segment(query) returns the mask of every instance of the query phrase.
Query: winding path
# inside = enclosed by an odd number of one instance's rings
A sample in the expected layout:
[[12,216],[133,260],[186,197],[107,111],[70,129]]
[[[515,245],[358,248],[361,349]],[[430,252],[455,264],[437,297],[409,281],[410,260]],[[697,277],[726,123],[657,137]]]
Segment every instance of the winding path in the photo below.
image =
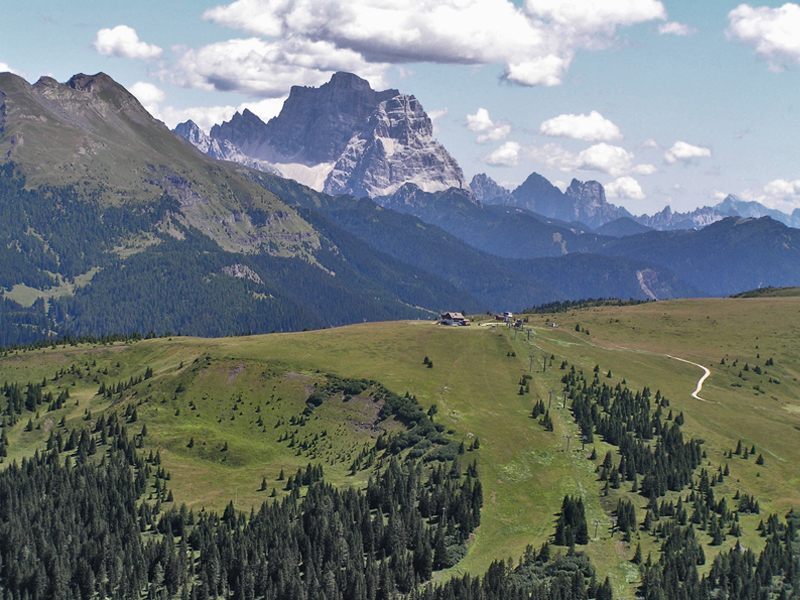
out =
[[703,376],[699,379],[695,390],[691,395],[694,398],[701,401],[710,403],[713,402],[700,397],[699,394],[702,390],[704,381],[711,375],[710,370],[703,365],[670,355],[666,355],[668,358],[677,360],[700,368],[704,371]]
[[[699,396],[699,395],[703,388],[703,385],[707,378],[711,375],[711,371],[703,365],[681,358],[667,354],[663,354],[644,350],[636,350],[614,344],[616,348],[604,347],[606,349],[630,352],[653,355],[654,356],[662,356],[695,366],[703,370],[703,374],[698,381],[695,389],[690,396],[697,400],[708,403],[720,404],[719,402],[705,399]],[[590,344],[595,346],[602,347],[595,344]]]

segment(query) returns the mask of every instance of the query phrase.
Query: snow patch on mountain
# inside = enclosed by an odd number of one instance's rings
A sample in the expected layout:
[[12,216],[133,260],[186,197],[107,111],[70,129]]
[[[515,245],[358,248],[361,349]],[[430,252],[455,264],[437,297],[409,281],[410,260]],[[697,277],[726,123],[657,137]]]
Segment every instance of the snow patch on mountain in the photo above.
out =
[[335,73],[329,82],[318,88],[294,86],[279,115],[265,123],[249,110],[237,113],[227,122],[213,126],[209,136],[183,123],[176,130],[202,151],[224,160],[233,160],[263,170],[271,170],[327,193],[374,197],[392,193],[407,183],[413,183],[426,192],[442,191],[451,187],[469,189],[463,173],[457,162],[433,136],[432,122],[416,98],[393,90],[373,91],[368,82],[350,73]]
[[300,163],[273,163],[272,166],[282,177],[292,179],[319,192],[323,190],[325,183],[334,167],[335,163],[331,162],[326,162],[311,166]]
[[348,193],[353,195],[374,197],[392,194],[406,183],[413,183],[425,192],[438,192],[452,187],[467,188],[463,173],[455,160],[433,136],[432,122],[414,96],[400,94],[380,103],[362,130],[350,140],[326,182],[324,192],[332,194]]

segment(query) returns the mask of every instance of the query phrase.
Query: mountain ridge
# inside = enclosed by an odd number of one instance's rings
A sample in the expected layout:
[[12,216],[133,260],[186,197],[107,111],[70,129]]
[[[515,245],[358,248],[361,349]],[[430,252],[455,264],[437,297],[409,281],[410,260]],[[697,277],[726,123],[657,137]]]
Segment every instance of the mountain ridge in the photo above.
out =
[[[317,190],[333,194],[346,193],[371,197],[393,193],[406,182],[413,182],[430,191],[440,191],[450,187],[467,188],[466,180],[457,162],[433,136],[432,122],[416,98],[393,89],[374,91],[367,81],[349,73],[339,72],[319,88],[293,86],[279,114],[265,123],[248,109],[236,114],[228,121],[212,127],[209,137],[220,144],[229,143],[245,157],[262,163]],[[240,162],[244,162],[237,152],[229,152],[229,157]],[[186,132],[186,124],[181,124],[181,131]]]

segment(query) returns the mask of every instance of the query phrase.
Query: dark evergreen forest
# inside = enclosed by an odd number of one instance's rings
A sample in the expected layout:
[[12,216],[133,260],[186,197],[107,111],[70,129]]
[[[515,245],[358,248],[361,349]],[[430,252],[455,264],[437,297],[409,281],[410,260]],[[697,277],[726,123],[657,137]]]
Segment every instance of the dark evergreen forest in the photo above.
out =
[[[450,305],[478,313],[486,308],[453,285],[378,251],[311,210],[299,209],[319,234],[321,247],[313,251],[313,259],[226,252],[210,238],[170,217],[181,214],[178,202],[166,194],[154,204],[101,205],[98,193],[90,194],[72,187],[26,189],[26,180],[10,163],[0,166],[0,287],[9,290],[19,283],[45,292],[93,272],[90,283],[69,294],[25,306],[0,295],[0,346],[27,344],[44,338],[93,335],[100,336],[123,332],[178,332],[206,337],[321,328],[357,322],[427,317],[433,313],[414,307]],[[152,241],[126,257],[117,249],[144,236]],[[163,232],[167,219],[181,239]],[[243,277],[229,275],[234,266]]]
[[[766,547],[759,555],[736,542],[733,548],[715,558],[709,574],[701,576],[697,568],[707,563],[702,545],[719,546],[727,539],[740,537],[739,514],[759,512],[758,501],[745,494],[738,493],[730,500],[715,497],[714,487],[730,475],[729,466],[713,472],[699,466],[706,457],[700,440],[684,441],[681,426],[684,422],[683,414],[673,415],[668,400],[657,390],[654,396],[648,388],[634,392],[622,383],[612,387],[600,381],[600,370],[597,365],[590,380],[572,366],[563,377],[564,395],[585,442],[592,443],[596,434],[618,449],[619,461],[612,452],[607,453],[597,468],[603,494],[626,483],[632,491],[648,501],[643,523],[637,523],[633,502],[620,499],[615,512],[617,530],[627,541],[636,530],[660,540],[660,556],[656,562],[649,556],[643,561],[639,547],[632,561],[640,566],[641,577],[640,594],[646,600],[786,600],[800,597],[800,542],[797,538],[800,516],[791,511],[783,522],[774,514],[759,526],[762,537],[766,538]],[[582,510],[578,500],[566,498],[556,534],[569,542],[570,531],[568,526]],[[678,497],[677,503],[661,499],[669,492],[684,492],[688,487],[689,493]]]

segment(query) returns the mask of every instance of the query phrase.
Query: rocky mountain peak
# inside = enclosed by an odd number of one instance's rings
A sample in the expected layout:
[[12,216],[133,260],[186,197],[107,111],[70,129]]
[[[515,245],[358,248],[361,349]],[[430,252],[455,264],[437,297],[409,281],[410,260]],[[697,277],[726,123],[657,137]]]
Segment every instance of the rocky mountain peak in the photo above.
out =
[[397,94],[381,102],[372,113],[362,131],[351,139],[325,182],[324,192],[332,194],[347,194],[373,197],[391,194],[406,183],[413,183],[425,192],[441,191],[452,187],[465,189],[467,185],[462,171],[455,160],[432,135],[432,122],[417,99],[412,95]]
[[628,211],[607,202],[603,185],[596,181],[581,182],[574,178],[564,194],[544,177],[533,172],[513,193],[514,204],[545,216],[569,222],[577,221],[594,228],[622,217],[631,217]]
[[599,182],[594,181],[581,182],[574,178],[565,193],[565,195],[573,199],[577,202],[586,207],[597,207],[608,204],[606,200],[604,188]]
[[511,204],[553,218],[563,219],[567,212],[565,208],[564,196],[562,192],[541,175],[534,172],[519,186],[511,193],[514,200]]
[[[203,153],[220,160],[236,162],[255,169],[270,173],[278,174],[270,164],[260,160],[251,158],[244,153],[227,139],[216,139],[208,135],[195,123],[191,119],[177,125],[173,132],[185,139]],[[248,115],[239,115],[248,120],[250,114],[256,118],[254,114],[246,110]]]
[[209,137],[193,120],[188,120],[177,125],[173,131],[188,141],[202,152],[218,158],[215,154],[214,150],[219,148],[217,142]]
[[249,155],[261,159],[259,149],[263,144],[263,131],[266,126],[263,120],[246,108],[242,113],[236,112],[229,121],[214,125],[210,132],[210,138],[219,142],[227,141],[241,149]]
[[99,93],[108,90],[113,90],[117,91],[123,87],[102,71],[94,75],[88,75],[81,73],[73,75],[65,84],[75,90],[93,93]]
[[607,202],[603,185],[596,181],[580,182],[574,178],[564,195],[570,201],[572,219],[596,228],[622,217],[632,217],[628,211]]
[[505,204],[512,205],[514,199],[510,191],[500,185],[485,173],[479,173],[474,176],[470,183],[470,188],[475,198],[479,201],[485,204]]
[[463,173],[457,163],[433,137],[432,122],[416,98],[393,89],[375,92],[367,81],[351,73],[338,72],[320,88],[293,86],[279,114],[265,123],[250,111],[239,112],[228,121],[212,128],[210,136],[222,149],[225,142],[250,159],[273,165],[278,172],[316,189],[336,194],[343,193],[372,197],[391,193],[407,182],[416,183],[423,191],[440,191],[449,187],[467,188]]

